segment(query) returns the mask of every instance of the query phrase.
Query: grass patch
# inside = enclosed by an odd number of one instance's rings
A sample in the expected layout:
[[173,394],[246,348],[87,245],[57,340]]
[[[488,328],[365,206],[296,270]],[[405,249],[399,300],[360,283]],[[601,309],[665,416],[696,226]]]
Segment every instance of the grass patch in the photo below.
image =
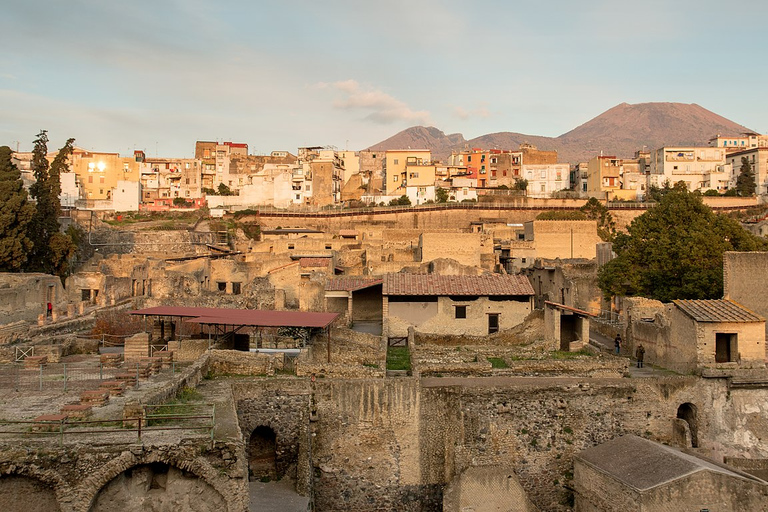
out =
[[563,351],[554,351],[550,353],[552,359],[559,360],[564,360],[575,359],[580,358],[586,356],[592,357],[597,354],[585,349],[580,350],[575,352]]
[[387,353],[387,370],[403,370],[410,371],[411,367],[410,356],[408,347],[389,347]]
[[491,364],[493,369],[501,369],[508,368],[509,366],[503,358],[497,357],[488,357],[487,359]]
[[379,365],[374,363],[363,363],[364,368],[365,367],[377,369],[379,368]]

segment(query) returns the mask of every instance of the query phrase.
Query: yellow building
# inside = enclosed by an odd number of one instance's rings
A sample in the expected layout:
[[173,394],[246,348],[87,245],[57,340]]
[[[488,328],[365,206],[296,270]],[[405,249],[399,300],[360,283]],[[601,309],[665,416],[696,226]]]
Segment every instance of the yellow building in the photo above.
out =
[[[430,166],[431,160],[431,154],[430,150],[409,150],[386,150],[384,171],[385,173],[385,190],[387,195],[403,195],[407,192],[405,187],[409,185],[408,180],[408,173],[415,173],[414,178],[421,183],[423,179],[420,169],[416,171],[416,167]],[[432,167],[430,185],[434,185],[435,173],[434,165]],[[406,168],[410,166],[415,168],[411,172]],[[431,172],[427,171],[424,176],[428,176]]]
[[588,161],[587,194],[591,197],[595,197],[601,199],[612,198],[614,192],[621,189],[622,161],[614,156],[597,156]]
[[81,148],[75,148],[70,158],[71,171],[75,173],[83,199],[104,200],[112,198],[112,191],[117,185],[118,180],[138,182],[140,178],[138,157],[122,157],[117,153],[95,152],[85,150]]

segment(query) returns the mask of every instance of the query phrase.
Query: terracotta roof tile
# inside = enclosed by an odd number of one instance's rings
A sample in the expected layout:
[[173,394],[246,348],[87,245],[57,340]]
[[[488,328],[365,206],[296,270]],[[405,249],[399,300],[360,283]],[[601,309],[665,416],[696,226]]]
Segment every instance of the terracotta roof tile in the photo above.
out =
[[675,300],[674,303],[679,309],[698,322],[757,322],[764,321],[765,319],[746,308],[735,302],[727,299],[719,299],[717,300]]
[[328,267],[330,263],[330,258],[317,258],[308,257],[304,258],[300,258],[299,262],[301,267]]
[[502,275],[498,274],[474,276],[462,276],[427,274],[416,274],[399,273],[385,275],[383,283],[383,295],[410,295],[433,296],[459,295],[500,296],[519,295],[526,296],[535,295],[529,280],[524,276],[518,275]]

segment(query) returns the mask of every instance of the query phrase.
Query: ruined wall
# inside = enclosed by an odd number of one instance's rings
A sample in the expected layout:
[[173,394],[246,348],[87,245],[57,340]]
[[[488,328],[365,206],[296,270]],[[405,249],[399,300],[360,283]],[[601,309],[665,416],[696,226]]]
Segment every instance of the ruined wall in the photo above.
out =
[[[763,297],[768,284],[768,278],[765,271],[768,266],[768,252],[725,252],[724,257],[724,298],[732,300],[763,317],[768,319],[768,303]],[[768,335],[768,325],[766,325],[766,335]]]
[[592,259],[596,257],[596,245],[602,241],[597,234],[597,221],[578,221],[538,220],[533,222],[533,237],[537,258],[553,259],[558,258],[581,258]]
[[440,258],[450,258],[464,265],[477,267],[481,266],[481,254],[493,254],[493,239],[488,235],[477,233],[452,233],[449,237],[441,233],[432,233],[426,232],[421,234],[419,245],[421,252],[421,262],[430,261]]
[[66,311],[67,297],[59,277],[40,273],[20,274],[12,273],[0,273],[0,325],[23,321],[36,324],[41,315],[45,318],[49,298],[57,314]]

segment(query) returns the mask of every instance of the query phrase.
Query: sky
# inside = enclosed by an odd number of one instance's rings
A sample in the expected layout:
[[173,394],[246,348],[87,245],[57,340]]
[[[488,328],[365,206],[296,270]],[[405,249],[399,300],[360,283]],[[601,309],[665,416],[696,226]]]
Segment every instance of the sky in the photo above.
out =
[[768,45],[768,32],[761,27],[768,13],[768,1],[742,0],[736,9],[712,0],[581,0],[520,1],[514,0],[356,0],[151,0],[40,0],[2,2],[0,69],[0,144],[28,152],[39,130],[48,129],[49,149],[59,149],[70,136],[83,149],[129,154],[140,148],[150,156],[193,157],[195,140],[246,142],[252,155],[307,146],[335,146],[340,149],[362,150],[411,126],[426,125],[470,138],[505,131],[554,137],[570,131],[619,103],[668,102],[694,103],[758,132],[768,133],[768,103],[760,100],[768,78],[768,63],[761,54]]

